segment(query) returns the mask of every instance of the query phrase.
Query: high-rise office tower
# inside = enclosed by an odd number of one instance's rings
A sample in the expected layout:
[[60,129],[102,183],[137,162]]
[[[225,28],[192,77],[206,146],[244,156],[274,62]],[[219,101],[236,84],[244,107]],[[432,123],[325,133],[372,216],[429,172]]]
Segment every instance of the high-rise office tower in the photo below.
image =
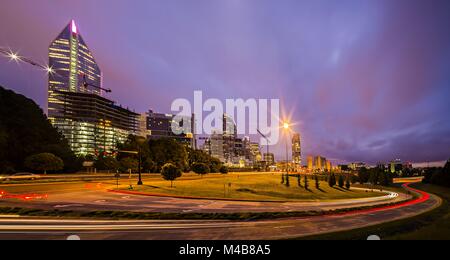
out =
[[87,88],[82,84],[84,80],[93,85],[98,87],[102,87],[102,77],[100,69],[82,37],[74,20],[72,20],[49,46],[49,66],[57,73],[49,73],[49,111],[53,103],[51,99],[55,90],[75,92],[83,93],[102,94],[100,88]]
[[117,143],[124,142],[129,134],[136,134],[139,129],[139,119],[140,115],[118,105],[114,102],[102,96],[102,79],[101,72],[85,42],[81,36],[76,24],[73,19],[50,45],[49,50],[49,65],[55,73],[49,73],[48,90],[48,117],[52,124],[64,135],[73,151],[80,155],[111,154],[115,152]]
[[292,139],[292,153],[293,163],[297,165],[301,165],[302,161],[301,152],[301,139],[300,134],[296,133],[294,133]]
[[224,114],[223,117],[223,150],[224,158],[226,163],[233,163],[238,156],[236,147],[237,135],[237,127],[234,120],[230,115]]
[[307,159],[307,168],[309,171],[313,171],[314,169],[314,160],[313,156],[308,156]]
[[327,162],[326,158],[319,156],[317,156],[314,158],[315,162],[315,169],[320,171],[324,171],[326,168],[326,160]]

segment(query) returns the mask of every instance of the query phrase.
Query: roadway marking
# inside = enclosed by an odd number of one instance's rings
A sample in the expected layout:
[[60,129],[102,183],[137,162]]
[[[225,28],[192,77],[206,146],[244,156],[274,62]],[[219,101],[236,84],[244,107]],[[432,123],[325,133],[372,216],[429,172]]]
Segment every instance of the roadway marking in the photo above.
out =
[[54,208],[59,208],[74,207],[82,207],[85,205],[81,204],[67,204],[63,205],[55,205]]
[[0,218],[19,218],[22,216],[18,215],[0,215]]

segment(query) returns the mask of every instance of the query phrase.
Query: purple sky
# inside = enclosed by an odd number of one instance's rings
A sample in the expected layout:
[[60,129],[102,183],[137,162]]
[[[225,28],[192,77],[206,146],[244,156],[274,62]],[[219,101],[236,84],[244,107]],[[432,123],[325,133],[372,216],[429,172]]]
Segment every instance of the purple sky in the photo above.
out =
[[[207,97],[224,98],[280,98],[285,109],[292,112],[292,117],[303,136],[303,155],[318,154],[341,161],[364,161],[372,163],[400,158],[406,161],[420,162],[447,160],[450,156],[450,94],[450,0],[370,0],[340,1],[260,0],[94,0],[61,1],[39,0],[3,0],[0,12],[0,46],[9,47],[37,61],[46,61],[48,45],[73,17],[77,22],[79,29],[103,71],[105,87],[112,88],[111,98],[139,112],[151,109],[169,113],[171,102],[176,98],[192,98],[194,90],[202,90]],[[28,96],[46,108],[46,76],[33,68],[0,59],[0,84]],[[280,156],[283,150],[281,146],[276,148]]]

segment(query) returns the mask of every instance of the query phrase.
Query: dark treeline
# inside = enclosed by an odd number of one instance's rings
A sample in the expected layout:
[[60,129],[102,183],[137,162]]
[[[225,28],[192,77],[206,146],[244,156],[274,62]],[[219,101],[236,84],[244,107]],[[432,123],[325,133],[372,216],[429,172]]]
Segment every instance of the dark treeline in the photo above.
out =
[[374,185],[389,186],[393,183],[393,174],[386,170],[378,167],[374,168],[366,169],[368,168],[362,168],[358,171],[357,182],[358,182],[362,184],[369,183]]
[[36,103],[30,99],[6,89],[0,86],[0,173],[11,173],[19,171],[30,170],[25,162],[28,157],[40,154],[45,154],[37,158],[43,157],[47,154],[52,154],[56,156],[51,158],[62,159],[63,163],[61,170],[65,172],[73,172],[78,171],[81,167],[81,160],[76,157],[69,147],[68,143],[58,131],[51,125],[46,116]]
[[[108,156],[101,156],[97,158],[94,156],[78,157],[73,153],[63,135],[55,128],[51,124],[44,113],[34,101],[0,86],[0,173],[12,173],[21,171],[46,172],[76,172],[82,170],[82,161],[94,161],[96,169],[114,172],[118,171],[125,172],[137,172],[139,168],[138,155],[118,152],[116,157]],[[140,142],[138,137],[130,136],[126,142],[117,146],[118,150],[141,152],[141,169],[145,172],[161,172],[164,166],[169,163],[184,172],[193,171],[199,174],[214,173],[227,173],[228,169],[218,160],[203,152],[191,149],[172,139],[153,140]]]
[[183,172],[193,171],[199,174],[216,173],[227,173],[228,169],[223,165],[221,161],[213,157],[202,151],[191,149],[176,140],[170,139],[164,139],[143,141],[139,141],[140,138],[132,135],[130,135],[126,142],[118,145],[119,152],[116,158],[110,157],[106,157],[100,158],[96,161],[95,165],[98,170],[118,171],[125,172],[131,169],[133,173],[138,171],[139,154],[123,153],[119,151],[141,151],[141,171],[151,173],[160,173],[165,165],[169,163],[175,166]]
[[424,178],[423,182],[426,183],[438,185],[448,187],[450,187],[450,160],[448,160],[443,168],[439,168],[435,167],[433,168],[428,168],[424,170]]

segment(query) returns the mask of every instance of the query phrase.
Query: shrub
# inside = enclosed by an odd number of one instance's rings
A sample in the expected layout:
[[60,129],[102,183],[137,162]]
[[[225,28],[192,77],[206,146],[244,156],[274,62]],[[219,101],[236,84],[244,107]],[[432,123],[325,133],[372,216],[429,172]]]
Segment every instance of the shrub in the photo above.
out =
[[94,166],[99,170],[103,170],[116,172],[119,169],[120,165],[116,158],[108,156],[104,157],[101,157],[96,160]]
[[340,188],[343,188],[344,186],[344,177],[341,175],[340,174],[338,184]]
[[194,163],[192,166],[192,170],[197,174],[201,175],[202,176],[210,172],[210,168],[204,163]]
[[27,157],[25,161],[25,166],[30,169],[32,170],[39,171],[43,171],[45,175],[48,171],[56,171],[61,170],[64,168],[64,164],[61,158],[58,157],[53,154],[49,153],[40,153],[42,154],[38,154]]
[[220,173],[223,174],[228,174],[229,170],[228,167],[224,166],[223,165],[220,169]]

